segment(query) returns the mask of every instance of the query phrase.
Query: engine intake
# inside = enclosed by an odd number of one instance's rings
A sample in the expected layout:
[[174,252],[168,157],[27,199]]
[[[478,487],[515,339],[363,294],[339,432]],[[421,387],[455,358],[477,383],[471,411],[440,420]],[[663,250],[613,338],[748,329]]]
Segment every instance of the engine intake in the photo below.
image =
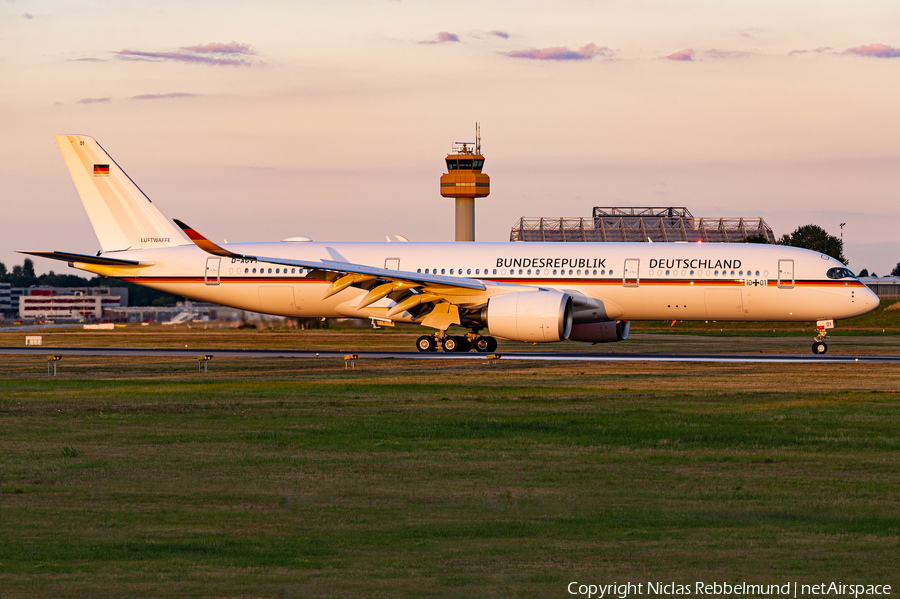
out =
[[486,324],[491,335],[518,341],[545,343],[560,341],[569,337],[572,327],[572,299],[569,294],[556,291],[529,291],[531,292],[510,293],[492,297],[488,302],[485,316]]
[[627,338],[630,328],[630,321],[624,320],[594,323],[574,324],[568,338],[569,340],[595,343],[600,342],[613,342],[622,341]]

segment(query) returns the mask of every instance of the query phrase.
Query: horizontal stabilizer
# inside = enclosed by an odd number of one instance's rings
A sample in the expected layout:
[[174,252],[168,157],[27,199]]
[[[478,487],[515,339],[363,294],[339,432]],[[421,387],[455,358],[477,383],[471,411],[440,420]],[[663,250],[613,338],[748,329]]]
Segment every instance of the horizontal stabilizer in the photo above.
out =
[[72,263],[78,263],[99,265],[106,266],[118,266],[136,268],[151,266],[156,263],[145,261],[138,261],[110,258],[93,255],[85,255],[67,252],[49,251],[18,251],[17,253],[30,255]]

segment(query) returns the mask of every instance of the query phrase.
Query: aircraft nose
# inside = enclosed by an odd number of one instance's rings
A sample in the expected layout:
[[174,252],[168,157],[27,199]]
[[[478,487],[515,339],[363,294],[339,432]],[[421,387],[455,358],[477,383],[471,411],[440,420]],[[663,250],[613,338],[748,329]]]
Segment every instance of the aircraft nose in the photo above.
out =
[[866,288],[865,291],[864,304],[868,311],[874,310],[880,303],[880,298],[870,289]]

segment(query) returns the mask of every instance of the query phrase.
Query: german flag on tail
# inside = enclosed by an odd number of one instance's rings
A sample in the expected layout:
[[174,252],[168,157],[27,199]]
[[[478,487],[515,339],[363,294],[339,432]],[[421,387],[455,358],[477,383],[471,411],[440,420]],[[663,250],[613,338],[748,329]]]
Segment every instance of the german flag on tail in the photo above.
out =
[[110,173],[110,168],[109,164],[93,164],[93,175],[96,177],[108,177]]

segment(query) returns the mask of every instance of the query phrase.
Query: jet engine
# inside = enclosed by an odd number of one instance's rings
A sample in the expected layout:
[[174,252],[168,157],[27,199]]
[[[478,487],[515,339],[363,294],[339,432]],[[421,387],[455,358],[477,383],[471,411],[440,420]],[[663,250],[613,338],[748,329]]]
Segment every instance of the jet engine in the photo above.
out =
[[556,291],[542,291],[500,294],[489,299],[485,312],[485,322],[491,335],[517,341],[532,342],[554,342],[566,339],[572,330],[573,312],[572,299],[569,294]]
[[613,342],[622,341],[627,338],[630,328],[630,321],[625,320],[594,323],[576,324],[572,326],[572,330],[568,337],[569,340],[595,343],[600,342]]

